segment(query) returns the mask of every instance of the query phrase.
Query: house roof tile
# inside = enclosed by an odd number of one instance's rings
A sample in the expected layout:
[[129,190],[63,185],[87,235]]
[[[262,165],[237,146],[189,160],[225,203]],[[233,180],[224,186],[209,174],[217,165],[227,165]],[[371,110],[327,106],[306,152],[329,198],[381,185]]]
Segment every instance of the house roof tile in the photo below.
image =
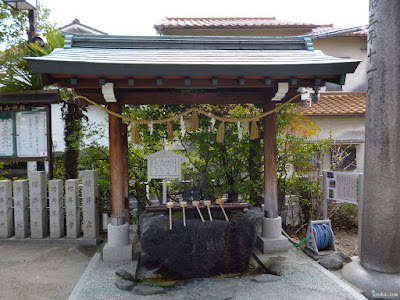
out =
[[95,34],[105,35],[108,34],[104,32],[99,30],[92,27],[86,26],[88,25],[83,24],[76,18],[70,23],[59,28],[60,31],[64,31],[68,32],[72,30],[70,29],[77,29],[83,31],[84,33],[87,32]]
[[195,18],[167,17],[160,24],[153,26],[157,29],[161,30],[165,28],[197,28],[201,27],[212,28],[243,28],[248,27],[252,28],[265,27],[288,27],[315,28],[319,25],[308,23],[301,23],[288,21],[278,20],[274,17],[268,18],[267,17],[261,18],[249,18],[239,17],[219,18],[215,17],[211,18]]
[[297,107],[304,115],[314,116],[335,115],[361,115],[365,114],[366,110],[366,93],[363,93],[331,92],[320,93],[320,100],[316,103],[312,103],[311,107],[305,103]]
[[[331,24],[325,25],[318,25],[310,23],[294,22],[290,21],[278,20],[274,17],[253,18],[239,17],[232,17],[220,18],[216,17],[210,18],[196,18],[174,17],[166,17],[160,24],[153,25],[159,34],[165,29],[194,29],[192,28],[201,29],[199,28],[208,29],[225,29],[244,28],[251,29],[262,28],[266,29],[281,28],[296,28],[309,29],[311,33],[316,34],[325,33],[342,29],[342,28],[335,27]],[[353,33],[349,33],[346,35],[366,35],[368,30],[364,30]]]

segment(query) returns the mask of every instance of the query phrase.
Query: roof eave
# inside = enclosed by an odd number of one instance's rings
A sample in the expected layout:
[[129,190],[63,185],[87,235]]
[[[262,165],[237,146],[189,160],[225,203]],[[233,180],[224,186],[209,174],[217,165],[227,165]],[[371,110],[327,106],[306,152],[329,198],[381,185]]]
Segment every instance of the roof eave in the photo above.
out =
[[160,76],[315,76],[340,75],[354,72],[360,61],[354,61],[343,63],[298,64],[279,64],[269,65],[263,64],[251,65],[245,64],[241,65],[237,64],[137,64],[127,64],[79,62],[43,60],[31,57],[26,59],[32,71],[45,74],[65,74],[88,75],[110,75],[133,76],[145,76],[149,75]]

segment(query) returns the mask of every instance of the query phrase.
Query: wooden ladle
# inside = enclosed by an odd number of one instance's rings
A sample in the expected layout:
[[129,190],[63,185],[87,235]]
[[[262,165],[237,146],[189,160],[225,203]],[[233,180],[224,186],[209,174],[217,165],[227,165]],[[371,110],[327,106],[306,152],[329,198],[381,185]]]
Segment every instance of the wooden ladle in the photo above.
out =
[[196,207],[197,210],[200,217],[202,221],[202,222],[206,222],[205,221],[199,208],[200,202],[201,201],[192,201],[192,206]]

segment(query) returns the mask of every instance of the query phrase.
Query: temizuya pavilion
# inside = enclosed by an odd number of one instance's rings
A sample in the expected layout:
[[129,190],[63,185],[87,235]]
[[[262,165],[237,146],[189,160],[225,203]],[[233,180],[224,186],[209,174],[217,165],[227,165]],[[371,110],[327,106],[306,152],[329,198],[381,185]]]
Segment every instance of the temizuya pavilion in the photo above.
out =
[[[354,72],[360,61],[332,57],[314,50],[311,39],[307,37],[213,37],[172,36],[150,37],[77,35],[67,35],[65,39],[65,48],[53,51],[49,56],[27,58],[32,71],[43,73],[44,82],[48,84],[57,83],[60,88],[74,88],[77,94],[84,96],[100,104],[105,105],[114,112],[120,113],[123,105],[158,104],[228,104],[251,103],[263,104],[265,111],[271,110],[279,102],[285,101],[296,95],[299,87],[312,87],[316,92],[327,82],[344,84],[346,74]],[[111,179],[111,222],[108,233],[108,241],[103,250],[104,259],[109,260],[131,259],[132,252],[127,233],[126,206],[127,189],[126,172],[124,149],[126,139],[121,118],[109,114],[109,127]],[[281,219],[278,215],[277,194],[276,149],[275,138],[276,134],[275,113],[264,117],[264,166],[265,174],[263,234],[258,238],[257,245],[264,253],[286,251],[288,247],[287,239],[281,235]]]

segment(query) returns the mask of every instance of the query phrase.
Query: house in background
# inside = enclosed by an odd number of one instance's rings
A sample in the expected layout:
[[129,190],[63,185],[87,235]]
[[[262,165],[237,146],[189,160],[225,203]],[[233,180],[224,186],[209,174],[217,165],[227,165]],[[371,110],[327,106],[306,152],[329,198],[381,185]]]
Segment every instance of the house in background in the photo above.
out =
[[[322,168],[326,170],[331,168],[331,165],[336,164],[336,170],[363,173],[364,168],[365,124],[366,100],[366,93],[325,92],[321,94],[319,101],[316,103],[312,103],[311,107],[306,104],[299,106],[299,111],[308,116],[321,128],[318,134],[318,139],[333,138],[331,148],[322,160]],[[308,141],[312,143],[317,141],[317,136]],[[338,161],[338,155],[342,155],[342,159]]]
[[326,90],[340,90],[348,92],[366,92],[366,67],[365,62],[367,54],[367,30],[361,28],[353,32],[334,35],[330,35],[336,31],[342,30],[342,28],[335,27],[331,24],[327,25],[318,25],[307,23],[301,23],[279,20],[273,17],[271,18],[170,18],[168,17],[159,24],[153,25],[157,33],[161,35],[225,36],[294,36],[303,35],[314,36],[313,41],[314,49],[319,50],[328,55],[344,58],[359,59],[361,62],[354,74],[347,74],[346,83],[343,87],[333,84],[327,84]]
[[88,26],[81,23],[78,19],[74,19],[71,23],[63,26],[59,28],[60,32],[66,32],[80,34],[87,34],[102,35],[106,35],[108,34],[104,32],[94,28]]
[[[310,105],[302,105],[300,109],[302,113],[309,116],[320,128],[318,139],[333,137],[333,141],[331,149],[323,159],[323,169],[329,169],[337,153],[345,151],[346,155],[338,169],[363,173],[364,157],[365,124],[366,82],[367,30],[363,27],[345,31],[332,25],[319,25],[278,20],[274,18],[167,18],[159,24],[153,25],[159,35],[244,36],[291,36],[306,35],[311,37],[315,49],[336,57],[356,59],[361,61],[354,74],[348,74],[344,86],[327,82],[326,87],[322,88],[319,101]],[[313,139],[308,142],[314,142],[317,138]]]

